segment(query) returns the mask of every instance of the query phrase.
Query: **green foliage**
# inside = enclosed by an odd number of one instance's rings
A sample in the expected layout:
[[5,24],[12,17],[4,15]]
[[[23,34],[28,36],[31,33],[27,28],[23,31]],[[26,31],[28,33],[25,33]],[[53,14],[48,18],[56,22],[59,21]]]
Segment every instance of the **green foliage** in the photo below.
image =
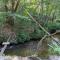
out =
[[55,54],[60,55],[60,47],[55,41],[53,44],[52,42],[49,46],[49,53],[51,54]]
[[42,38],[43,37],[45,33],[41,30],[37,28],[38,29],[33,30],[35,31],[31,33],[31,38],[38,39],[38,38]]
[[[12,10],[10,9],[11,7],[11,1],[13,0],[1,0],[0,3],[0,26],[4,25],[4,23],[6,20],[6,16],[13,16],[14,18],[14,25],[13,29],[17,35],[17,41],[19,42],[23,42],[27,40],[30,40],[30,38],[42,38],[42,35],[43,37],[45,33],[41,30],[37,24],[32,20],[30,18],[27,14],[26,9],[34,18],[35,20],[36,18],[36,22],[37,20],[39,24],[40,23],[46,30],[50,31],[52,29],[56,29],[54,30],[60,29],[60,23],[58,22],[56,22],[54,21],[59,19],[60,21],[60,16],[59,12],[60,14],[59,0],[52,0],[54,1],[50,0],[20,0],[19,5],[17,11],[16,11],[12,13]],[[7,12],[5,6],[6,5],[8,5],[8,9],[9,8]],[[15,2],[15,0],[12,1]],[[56,18],[53,17],[57,16],[56,17]]]
[[47,26],[48,30],[53,30],[51,29],[59,30],[60,29],[59,25],[60,27],[60,23],[55,23],[57,22],[53,23],[55,22],[51,23],[48,23]]
[[25,43],[23,42],[28,41],[30,40],[30,38],[29,33],[25,32],[21,32],[17,34],[17,42]]

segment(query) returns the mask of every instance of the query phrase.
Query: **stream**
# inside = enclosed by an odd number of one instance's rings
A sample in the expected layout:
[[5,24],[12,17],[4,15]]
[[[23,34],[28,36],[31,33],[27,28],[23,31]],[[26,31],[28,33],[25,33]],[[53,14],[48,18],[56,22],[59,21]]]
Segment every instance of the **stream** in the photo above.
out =
[[[51,41],[52,39],[49,37],[50,38],[46,37],[48,38],[44,39],[43,43],[39,44],[42,45],[38,47],[40,48],[37,50],[37,47],[39,40],[36,40],[24,43],[25,44],[18,44],[14,45],[16,44],[10,45],[9,45],[5,51],[5,55],[11,57],[12,58],[12,56],[16,56],[14,58],[17,58],[15,59],[18,60],[17,57],[21,57],[23,59],[19,59],[21,60],[25,59],[26,58],[26,59],[27,60],[39,60],[35,58],[34,57],[38,57],[37,56],[41,58],[43,60],[60,60],[60,56],[55,54],[50,54],[50,52],[48,50],[49,46],[48,48],[47,43]],[[54,34],[54,37],[60,39],[60,34],[56,34],[55,36]],[[32,57],[34,58],[30,58],[28,59],[25,57],[28,57],[29,56],[34,56]],[[0,47],[1,49],[1,45]],[[47,42],[46,43],[46,41],[47,41]],[[35,54],[36,54],[36,55],[35,56]],[[16,60],[14,59],[13,59],[14,60]],[[12,59],[11,59],[11,60],[12,60]]]

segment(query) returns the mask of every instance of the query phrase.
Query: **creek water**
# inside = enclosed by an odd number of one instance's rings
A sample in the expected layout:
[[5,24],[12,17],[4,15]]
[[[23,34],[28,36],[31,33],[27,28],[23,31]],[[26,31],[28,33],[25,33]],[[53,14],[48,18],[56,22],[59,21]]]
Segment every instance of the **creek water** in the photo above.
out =
[[[54,56],[55,54],[50,54],[50,52],[48,50],[49,46],[48,48],[47,43],[49,43],[52,39],[50,37],[46,37],[48,38],[44,39],[42,44],[41,45],[37,51],[37,47],[39,40],[35,41],[37,40],[33,41],[27,42],[26,43],[17,45],[9,46],[7,48],[9,47],[11,49],[6,49],[5,51],[5,55],[8,55],[13,56],[13,55],[26,57],[27,56],[31,56],[35,54],[39,57],[44,58],[42,59],[47,59],[49,57],[50,60],[53,60],[53,57],[49,56],[52,55]],[[60,39],[60,34],[56,34],[56,35],[53,36],[56,37],[59,39]],[[55,56],[56,58],[55,59],[59,60],[57,58],[60,56],[57,57]],[[59,59],[60,59],[60,58],[59,57]]]

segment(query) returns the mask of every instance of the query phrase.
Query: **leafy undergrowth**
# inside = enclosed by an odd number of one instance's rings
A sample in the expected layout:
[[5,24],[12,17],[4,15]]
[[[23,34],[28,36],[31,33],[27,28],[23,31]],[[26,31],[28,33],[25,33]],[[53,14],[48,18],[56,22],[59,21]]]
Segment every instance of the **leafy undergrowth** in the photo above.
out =
[[60,44],[55,42],[56,41],[52,41],[52,43],[47,45],[49,45],[49,53],[54,55],[57,54],[55,55],[60,55]]

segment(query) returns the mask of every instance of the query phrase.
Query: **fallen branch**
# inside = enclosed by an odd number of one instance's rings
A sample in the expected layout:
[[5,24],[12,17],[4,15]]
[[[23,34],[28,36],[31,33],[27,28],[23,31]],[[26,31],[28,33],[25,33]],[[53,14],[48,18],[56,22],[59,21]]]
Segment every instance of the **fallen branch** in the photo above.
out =
[[48,35],[44,35],[44,37],[42,37],[42,39],[38,42],[37,49],[37,51],[40,45],[41,47],[42,42],[47,36]]
[[54,32],[56,33],[51,34],[52,36],[58,33],[60,33],[60,29],[59,31]]
[[47,31],[43,28],[45,27],[40,26],[42,25],[38,23],[31,15],[28,11],[26,11],[29,16],[35,23],[39,25],[40,28],[47,34],[57,43],[60,45],[60,43],[58,43],[56,39]]

